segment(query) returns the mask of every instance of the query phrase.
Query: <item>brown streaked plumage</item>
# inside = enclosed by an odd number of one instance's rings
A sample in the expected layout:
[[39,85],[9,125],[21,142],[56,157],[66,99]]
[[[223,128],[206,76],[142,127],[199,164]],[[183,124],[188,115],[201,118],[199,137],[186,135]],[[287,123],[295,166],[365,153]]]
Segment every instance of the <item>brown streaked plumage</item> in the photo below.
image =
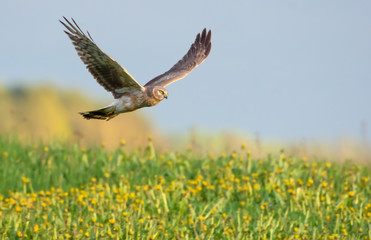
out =
[[202,33],[197,35],[195,40],[185,56],[168,71],[156,77],[142,86],[117,62],[112,58],[101,50],[94,42],[89,33],[85,34],[72,18],[72,23],[64,17],[65,22],[60,21],[67,30],[65,32],[71,40],[77,52],[84,64],[100,85],[113,94],[115,101],[110,105],[102,109],[80,113],[85,119],[100,119],[109,120],[121,113],[133,111],[143,107],[147,107],[154,106],[167,97],[167,91],[164,87],[174,82],[183,78],[204,61],[210,53],[211,47],[211,31],[202,30]]

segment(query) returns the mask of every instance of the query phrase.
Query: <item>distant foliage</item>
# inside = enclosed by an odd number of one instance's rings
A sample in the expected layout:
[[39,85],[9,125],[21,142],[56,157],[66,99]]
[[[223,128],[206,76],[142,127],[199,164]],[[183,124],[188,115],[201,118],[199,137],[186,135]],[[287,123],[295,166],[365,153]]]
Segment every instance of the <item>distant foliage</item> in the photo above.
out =
[[128,113],[108,122],[96,120],[85,120],[77,113],[79,112],[101,107],[109,104],[111,102],[102,103],[98,103],[88,99],[77,93],[65,91],[57,91],[51,87],[42,87],[30,88],[14,87],[7,90],[3,89],[0,92],[0,107],[2,111],[0,115],[0,133],[5,134],[17,135],[22,141],[31,142],[48,141],[54,139],[58,139],[68,141],[72,140],[84,144],[90,145],[92,144],[99,145],[103,142],[108,148],[117,147],[118,142],[123,138],[130,140],[130,144],[137,146],[144,143],[148,135],[155,134],[150,123],[143,114],[136,112]]

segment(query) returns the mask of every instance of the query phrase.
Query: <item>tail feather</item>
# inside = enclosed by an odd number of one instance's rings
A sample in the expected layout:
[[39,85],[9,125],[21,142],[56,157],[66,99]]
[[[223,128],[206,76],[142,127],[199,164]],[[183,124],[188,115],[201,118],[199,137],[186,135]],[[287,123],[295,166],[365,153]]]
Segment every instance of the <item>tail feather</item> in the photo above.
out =
[[115,108],[114,106],[111,106],[100,109],[91,111],[83,112],[78,113],[80,114],[86,119],[94,119],[107,120],[107,121],[118,115],[119,114],[115,113]]

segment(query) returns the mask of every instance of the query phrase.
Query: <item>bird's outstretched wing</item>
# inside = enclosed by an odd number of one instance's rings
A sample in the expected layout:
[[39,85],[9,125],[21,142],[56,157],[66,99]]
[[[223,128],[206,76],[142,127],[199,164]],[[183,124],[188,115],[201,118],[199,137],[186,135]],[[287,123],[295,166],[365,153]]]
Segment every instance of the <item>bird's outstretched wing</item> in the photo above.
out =
[[204,29],[201,34],[199,33],[185,56],[168,71],[158,76],[144,85],[147,86],[162,86],[164,87],[174,82],[183,78],[188,74],[196,67],[199,65],[206,59],[210,52],[211,48],[211,30],[207,31]]
[[112,93],[115,98],[121,97],[123,93],[132,92],[143,91],[143,87],[117,62],[112,58],[101,50],[94,42],[89,33],[85,34],[84,33],[72,18],[73,24],[64,17],[63,17],[66,22],[59,21],[69,30],[65,32],[71,40],[77,52],[89,71],[94,77],[100,85],[104,87],[108,91]]

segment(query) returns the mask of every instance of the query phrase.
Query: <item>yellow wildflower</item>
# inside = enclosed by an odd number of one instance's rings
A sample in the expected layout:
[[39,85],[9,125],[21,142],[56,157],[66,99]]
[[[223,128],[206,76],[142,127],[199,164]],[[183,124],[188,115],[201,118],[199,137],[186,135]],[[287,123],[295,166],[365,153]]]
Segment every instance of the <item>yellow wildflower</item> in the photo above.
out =
[[70,237],[71,239],[71,235],[67,233],[64,234],[65,238],[69,239]]
[[26,184],[30,182],[30,179],[25,177],[22,177],[21,179],[24,185],[25,184]]

